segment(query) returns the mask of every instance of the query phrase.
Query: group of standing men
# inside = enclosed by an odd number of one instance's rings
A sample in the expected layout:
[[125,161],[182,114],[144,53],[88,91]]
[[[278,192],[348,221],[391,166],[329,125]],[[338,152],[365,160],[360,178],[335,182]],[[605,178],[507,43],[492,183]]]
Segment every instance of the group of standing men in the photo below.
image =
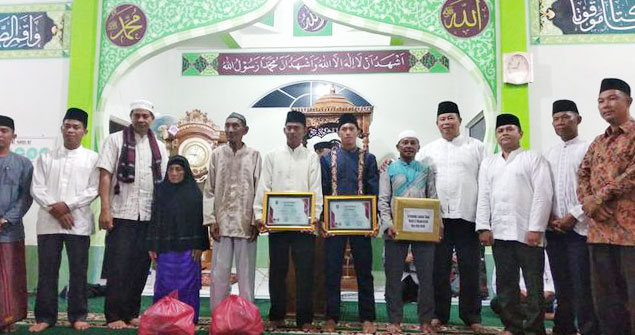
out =
[[[501,316],[507,334],[545,334],[542,285],[545,244],[551,262],[558,302],[554,334],[630,334],[635,327],[635,274],[631,263],[635,261],[635,124],[628,111],[632,101],[629,85],[620,79],[604,79],[597,102],[601,116],[610,126],[589,145],[578,137],[579,112],[573,101],[559,100],[553,103],[553,128],[562,141],[544,155],[520,148],[521,126],[517,117],[504,113],[497,117],[495,134],[501,152],[488,156],[482,143],[460,133],[461,117],[456,103],[440,102],[436,122],[442,137],[421,148],[418,137],[412,130],[400,133],[395,144],[400,156],[380,174],[374,155],[358,148],[356,143],[360,130],[355,115],[342,114],[337,127],[342,146],[320,156],[303,146],[307,120],[301,112],[289,111],[283,130],[287,143],[261,158],[259,153],[241,142],[249,129],[244,115],[232,112],[225,122],[228,144],[213,150],[204,192],[204,220],[214,240],[211,298],[212,310],[228,293],[232,258],[237,262],[240,294],[253,301],[257,235],[264,230],[262,200],[266,191],[314,192],[317,225],[322,208],[322,195],[377,195],[385,248],[386,296],[391,332],[400,332],[403,304],[399,284],[406,254],[412,252],[420,283],[418,302],[421,331],[431,334],[449,320],[451,295],[449,281],[452,252],[456,248],[460,275],[459,317],[476,332],[481,331],[479,276],[480,244],[492,246],[496,267]],[[105,314],[109,328],[116,329],[138,324],[140,298],[151,263],[143,243],[151,211],[153,189],[165,173],[168,154],[149,128],[154,117],[152,104],[142,99],[131,104],[131,126],[108,137],[100,155],[81,147],[89,117],[79,109],[69,108],[62,125],[63,147],[38,157],[34,169],[28,160],[8,151],[16,133],[12,119],[0,115],[0,306],[0,329],[7,330],[26,315],[26,292],[23,217],[34,199],[40,207],[37,221],[39,276],[33,332],[54,326],[57,318],[56,289],[62,246],[66,246],[70,265],[69,319],[74,329],[87,329],[86,285],[89,239],[94,230],[90,204],[99,194],[101,201],[100,227],[107,230],[104,270],[107,283]],[[286,278],[290,251],[296,268],[297,310],[295,323],[306,331],[312,328],[315,231],[269,232],[271,318],[276,327],[286,316]],[[346,242],[351,245],[359,289],[359,317],[365,334],[374,332],[375,311],[371,240],[372,236],[330,236],[325,234],[326,320],[323,330],[334,331],[340,316],[340,282]],[[439,198],[444,227],[440,244],[395,240],[391,204],[396,196]],[[521,269],[528,290],[526,307],[520,309],[519,274]]]

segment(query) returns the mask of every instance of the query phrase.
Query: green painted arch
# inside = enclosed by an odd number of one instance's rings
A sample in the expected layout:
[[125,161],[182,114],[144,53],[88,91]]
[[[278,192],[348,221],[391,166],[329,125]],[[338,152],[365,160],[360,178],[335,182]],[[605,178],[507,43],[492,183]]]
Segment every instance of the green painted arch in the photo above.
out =
[[[122,3],[120,0],[104,0],[102,11],[101,40],[100,44],[98,76],[97,83],[96,102],[93,143],[93,147],[97,147],[107,134],[108,120],[104,120],[105,114],[105,108],[108,98],[117,82],[124,76],[126,72],[143,61],[177,43],[203,36],[230,30],[253,23],[272,11],[280,0],[233,0],[217,1],[216,7],[223,5],[224,12],[230,13],[225,17],[216,13],[217,18],[210,24],[194,27],[171,33],[164,36],[147,36],[152,32],[146,32],[146,36],[135,47],[123,48],[115,46],[105,37],[105,19],[110,11]],[[163,1],[149,0],[123,1],[126,4],[142,5],[146,2],[149,6]],[[206,8],[204,2],[199,0],[179,0],[180,2],[196,4],[199,10]],[[193,15],[190,10],[186,15]],[[171,0],[171,4],[178,1]],[[147,20],[153,20],[152,16]],[[196,15],[201,16],[199,11]],[[248,2],[252,6],[247,6]]]
[[[484,71],[483,66],[479,66],[470,55],[466,54],[463,50],[437,33],[433,33],[411,27],[388,23],[347,13],[323,4],[325,2],[339,3],[345,0],[302,0],[311,10],[318,14],[346,25],[373,32],[385,34],[392,36],[400,36],[426,43],[438,48],[465,67],[483,92],[485,105],[484,115],[486,122],[486,132],[484,140],[493,150],[495,146],[495,139],[493,129],[489,125],[494,124],[497,112],[496,85],[496,49],[491,50],[492,64],[488,64],[493,70]],[[490,4],[491,28],[495,32],[495,16],[493,11],[495,7]],[[348,6],[362,5],[365,0],[346,0]],[[409,0],[389,0],[399,2],[406,2]],[[493,38],[494,42],[496,37],[494,32]]]

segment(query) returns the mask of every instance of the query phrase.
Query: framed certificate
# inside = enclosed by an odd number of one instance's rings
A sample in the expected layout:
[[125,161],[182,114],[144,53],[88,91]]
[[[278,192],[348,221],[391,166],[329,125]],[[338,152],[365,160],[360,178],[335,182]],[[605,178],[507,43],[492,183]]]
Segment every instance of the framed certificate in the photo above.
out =
[[440,204],[439,199],[394,197],[393,207],[393,216],[395,227],[397,234],[394,239],[399,240],[424,241],[436,242],[440,242],[440,229],[441,225]]
[[314,229],[316,227],[312,224],[315,214],[315,201],[313,192],[265,192],[263,205],[264,213],[264,224],[269,230],[276,231],[288,231]]
[[377,203],[376,196],[324,196],[324,229],[327,233],[337,235],[364,235],[377,231]]

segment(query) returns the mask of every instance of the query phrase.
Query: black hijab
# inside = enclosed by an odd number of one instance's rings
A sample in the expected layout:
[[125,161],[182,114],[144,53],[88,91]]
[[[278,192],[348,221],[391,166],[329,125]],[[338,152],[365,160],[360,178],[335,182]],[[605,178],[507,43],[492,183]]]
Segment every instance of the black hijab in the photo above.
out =
[[203,225],[203,197],[192,174],[188,161],[185,157],[178,155],[170,158],[167,170],[173,165],[180,165],[185,171],[184,180],[178,183],[170,183],[167,171],[162,182],[155,186],[151,219],[147,235],[147,244],[148,250],[159,252],[194,250],[209,250],[209,240],[207,230]]

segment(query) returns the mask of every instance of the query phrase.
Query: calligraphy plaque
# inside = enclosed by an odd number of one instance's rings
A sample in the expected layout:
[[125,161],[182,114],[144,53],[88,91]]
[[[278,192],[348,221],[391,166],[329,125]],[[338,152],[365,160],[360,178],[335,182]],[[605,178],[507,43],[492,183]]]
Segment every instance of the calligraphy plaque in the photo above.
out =
[[630,42],[635,41],[635,2],[624,0],[532,0],[530,10],[532,43],[537,44],[567,43]]
[[297,1],[294,5],[294,36],[328,36],[332,35],[332,22],[314,13],[305,5],[301,1]]
[[454,36],[462,38],[469,38],[477,35],[483,31],[488,25],[490,18],[490,13],[486,2],[482,0],[446,0],[441,11],[441,22],[443,26],[448,32]]
[[315,204],[314,193],[310,192],[265,192],[263,203],[263,221],[266,228],[273,231],[285,231],[312,230],[316,229],[313,223],[315,216]]
[[0,58],[37,57],[53,57],[68,56],[70,37],[70,19],[71,15],[70,4],[63,3],[59,4],[35,4],[12,6],[0,6]]
[[324,220],[323,225],[324,229],[328,234],[339,235],[365,235],[377,232],[377,213],[376,196],[324,196]]
[[440,203],[439,199],[395,197],[393,204],[393,213],[395,229],[397,233],[395,237],[396,240],[406,240],[421,241],[440,242],[440,228],[441,224]]
[[121,47],[126,47],[131,46],[139,42],[144,37],[147,26],[147,21],[146,16],[140,8],[134,5],[128,4],[122,4],[115,8],[107,17],[105,26],[107,38],[114,44]]
[[429,48],[425,49],[353,51],[301,52],[243,53],[184,53],[182,57],[181,70],[183,75],[187,76],[210,75],[286,75],[309,74],[338,74],[361,73],[445,73],[449,72],[449,59],[436,49]]

